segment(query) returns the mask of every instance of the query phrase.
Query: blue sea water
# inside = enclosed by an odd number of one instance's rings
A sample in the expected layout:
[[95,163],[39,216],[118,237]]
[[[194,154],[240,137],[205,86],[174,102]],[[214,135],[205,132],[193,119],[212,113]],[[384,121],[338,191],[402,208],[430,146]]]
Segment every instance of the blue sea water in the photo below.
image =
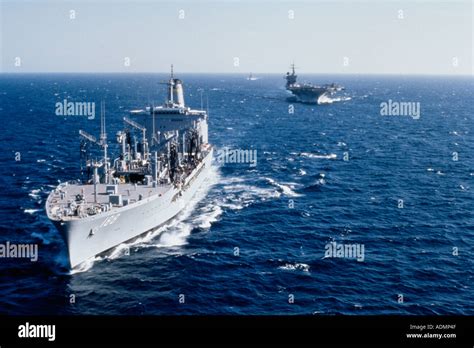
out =
[[[159,84],[167,76],[156,74],[38,74],[0,75],[1,145],[0,242],[39,243],[39,261],[0,258],[0,314],[170,314],[338,314],[361,315],[390,314],[474,314],[473,263],[474,209],[474,93],[472,77],[307,76],[308,80],[324,83],[337,82],[347,87],[342,98],[323,105],[295,104],[291,115],[281,75],[262,75],[258,81],[247,81],[243,75],[182,75],[188,105],[201,107],[201,88],[209,99],[210,139],[217,149],[230,148],[257,150],[257,165],[231,164],[215,167],[213,174],[192,203],[173,223],[130,244],[122,245],[71,273],[65,267],[65,245],[43,211],[45,199],[58,182],[79,178],[79,128],[98,135],[100,120],[77,116],[55,116],[55,103],[64,99],[72,101],[106,102],[108,131],[111,142],[129,110],[165,100],[163,86]],[[326,244],[331,242],[364,244],[365,256],[363,263],[353,259],[324,257]],[[421,102],[421,117],[380,116],[380,102],[397,101]],[[14,161],[19,152],[22,160]]]

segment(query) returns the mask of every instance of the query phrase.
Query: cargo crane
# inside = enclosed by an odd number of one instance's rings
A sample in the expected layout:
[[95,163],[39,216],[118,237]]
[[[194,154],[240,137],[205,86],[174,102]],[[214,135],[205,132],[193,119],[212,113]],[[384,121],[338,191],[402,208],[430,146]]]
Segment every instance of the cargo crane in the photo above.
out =
[[130,119],[124,116],[123,120],[125,123],[141,131],[142,133],[142,158],[145,162],[148,158],[148,145],[146,137],[146,129],[145,127]]

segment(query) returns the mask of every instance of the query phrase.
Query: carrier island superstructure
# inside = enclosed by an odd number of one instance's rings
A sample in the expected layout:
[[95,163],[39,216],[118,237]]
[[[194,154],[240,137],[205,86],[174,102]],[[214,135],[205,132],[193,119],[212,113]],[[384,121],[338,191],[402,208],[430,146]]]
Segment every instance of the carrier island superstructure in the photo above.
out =
[[[99,139],[81,130],[81,155],[85,156],[84,167],[88,174],[83,182],[75,181],[62,183],[51,192],[46,203],[46,211],[49,218],[58,229],[66,244],[71,268],[120,244],[159,227],[175,217],[186,205],[209,174],[214,147],[208,142],[208,113],[203,110],[195,110],[185,105],[182,81],[174,77],[172,69],[167,86],[167,100],[162,106],[149,105],[143,109],[131,111],[129,117],[124,117],[125,130],[117,132],[116,137],[120,150],[120,155],[114,159],[109,158],[105,119],[105,106],[101,104],[101,133]],[[102,158],[90,159],[87,147],[97,147]]]
[[286,79],[286,90],[292,94],[292,96],[288,101],[295,101],[303,103],[319,103],[322,97],[329,97],[339,91],[345,88],[334,83],[330,84],[320,85],[316,85],[309,83],[302,83],[297,82],[297,76],[295,72],[295,66],[293,63],[290,68],[291,68],[291,73],[287,72],[284,78]]

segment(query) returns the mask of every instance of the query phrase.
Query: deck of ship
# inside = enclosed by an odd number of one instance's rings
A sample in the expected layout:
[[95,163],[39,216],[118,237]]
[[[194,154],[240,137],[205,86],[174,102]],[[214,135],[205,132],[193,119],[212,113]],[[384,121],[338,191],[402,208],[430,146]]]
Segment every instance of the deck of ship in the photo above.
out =
[[[47,203],[47,210],[49,214],[55,209],[63,210],[71,207],[71,205],[89,207],[96,206],[105,211],[131,204],[155,195],[161,196],[168,191],[172,186],[168,184],[158,185],[154,188],[152,185],[126,184],[109,185],[107,184],[97,184],[97,198],[95,199],[93,184],[62,184],[51,193]],[[71,214],[70,217],[86,217],[83,215],[90,215],[83,212],[81,214],[77,213]]]

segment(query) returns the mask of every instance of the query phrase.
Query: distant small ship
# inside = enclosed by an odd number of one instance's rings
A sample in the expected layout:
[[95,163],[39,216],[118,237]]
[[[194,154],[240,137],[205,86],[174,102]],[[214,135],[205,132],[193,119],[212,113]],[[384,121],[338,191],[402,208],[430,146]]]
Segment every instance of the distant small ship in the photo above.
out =
[[247,80],[252,81],[258,80],[258,77],[254,77],[251,72],[250,74],[247,78]]
[[291,92],[293,96],[288,101],[295,101],[305,103],[317,103],[320,98],[324,96],[329,97],[339,91],[344,90],[344,87],[341,86],[334,83],[330,84],[322,85],[314,85],[309,83],[305,83],[301,84],[297,82],[297,76],[295,73],[295,66],[293,63],[291,66],[292,72],[287,72],[285,78],[287,82],[286,87],[287,91]]

